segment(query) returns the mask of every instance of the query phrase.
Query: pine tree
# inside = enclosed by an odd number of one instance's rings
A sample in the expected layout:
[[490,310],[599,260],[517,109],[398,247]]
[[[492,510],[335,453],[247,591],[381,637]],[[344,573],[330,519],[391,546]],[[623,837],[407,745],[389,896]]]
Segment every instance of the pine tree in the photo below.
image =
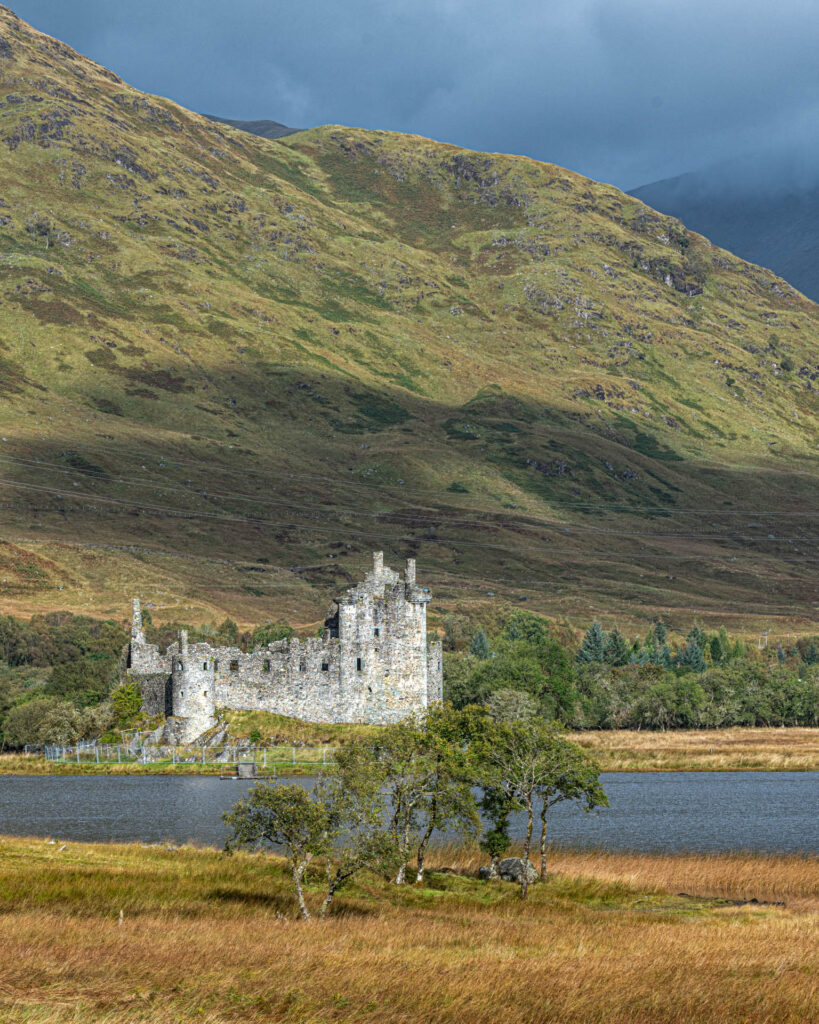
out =
[[603,663],[606,640],[606,634],[595,620],[585,635],[577,655],[577,661],[583,663]]
[[819,664],[819,649],[815,642],[811,642],[805,651],[804,660],[807,665]]
[[705,632],[700,626],[695,624],[686,637],[686,641],[690,643],[693,641],[699,647],[701,651],[705,650],[707,642],[707,637]]
[[691,670],[695,672],[701,673],[705,671],[707,666],[700,646],[692,638],[678,657],[678,665],[682,668]]
[[470,645],[470,654],[482,660],[488,659],[491,654],[491,650],[488,638],[484,630],[480,627],[473,636]]
[[646,646],[653,646],[659,649],[667,643],[667,630],[664,624],[658,620],[654,625],[650,631]]
[[604,661],[608,664],[614,666],[621,666],[628,663],[630,654],[630,649],[626,639],[616,626],[608,635],[604,648]]

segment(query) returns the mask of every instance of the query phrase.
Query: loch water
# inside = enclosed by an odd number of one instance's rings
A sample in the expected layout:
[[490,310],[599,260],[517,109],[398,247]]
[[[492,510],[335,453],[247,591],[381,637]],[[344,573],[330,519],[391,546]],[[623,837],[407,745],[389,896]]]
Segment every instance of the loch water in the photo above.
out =
[[[769,772],[607,773],[601,777],[611,805],[587,814],[571,804],[560,804],[551,811],[549,833],[554,844],[586,848],[599,847],[612,850],[806,852],[819,854],[819,773]],[[249,790],[250,783],[205,776],[171,777],[18,776],[0,776],[0,833],[92,842],[186,842],[221,847],[227,835],[221,815]],[[512,836],[520,836],[524,823],[520,817],[513,822]],[[294,777],[282,780],[312,786],[310,778]]]

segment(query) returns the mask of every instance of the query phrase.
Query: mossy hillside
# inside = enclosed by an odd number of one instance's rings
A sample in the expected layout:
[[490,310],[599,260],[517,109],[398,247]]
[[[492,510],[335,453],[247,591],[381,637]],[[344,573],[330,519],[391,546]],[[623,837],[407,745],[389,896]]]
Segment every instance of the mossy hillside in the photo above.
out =
[[57,606],[120,614],[137,591],[165,617],[258,620],[272,607],[295,624],[319,621],[330,593],[356,579],[368,549],[384,547],[388,560],[414,553],[441,603],[493,594],[582,620],[607,609],[648,617],[730,616],[732,628],[811,628],[815,547],[816,451],[817,308],[768,271],[745,263],[611,187],[524,158],[472,153],[419,138],[330,126],[274,141],[244,135],[131,88],[110,73],[2,11],[0,18],[0,262],[0,419],[6,562],[4,605],[23,613]]

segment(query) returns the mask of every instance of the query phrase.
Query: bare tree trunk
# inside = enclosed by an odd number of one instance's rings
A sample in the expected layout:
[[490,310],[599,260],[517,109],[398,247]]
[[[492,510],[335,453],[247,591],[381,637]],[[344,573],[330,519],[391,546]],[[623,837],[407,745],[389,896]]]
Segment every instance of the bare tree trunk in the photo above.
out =
[[547,821],[548,801],[544,799],[541,815],[540,856],[540,880],[545,883],[547,876],[547,857],[546,853],[547,839]]
[[528,896],[529,879],[528,875],[529,859],[533,829],[533,800],[530,798],[527,802],[527,830],[525,838],[522,861],[521,886],[521,899],[525,900]]
[[307,864],[294,864],[292,868],[292,873],[300,914],[303,920],[310,920],[310,914],[305,901],[302,883]]
[[406,877],[406,867],[409,851],[411,816],[411,812],[406,812],[403,825],[403,831],[399,841],[399,851],[401,858],[401,862],[397,874],[395,884],[400,885],[405,883]]
[[425,852],[434,828],[433,824],[430,822],[426,831],[419,844],[417,856],[417,869],[416,884],[423,883],[425,862]]

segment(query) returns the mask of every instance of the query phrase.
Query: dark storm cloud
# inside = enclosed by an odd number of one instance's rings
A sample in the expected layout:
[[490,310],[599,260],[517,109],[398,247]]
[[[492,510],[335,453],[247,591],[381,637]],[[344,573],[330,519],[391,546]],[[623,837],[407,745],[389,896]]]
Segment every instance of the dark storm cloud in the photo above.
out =
[[168,96],[193,109],[241,119],[270,118],[295,126],[338,123],[413,132],[477,149],[520,153],[567,166],[626,188],[757,150],[797,152],[793,167],[817,166],[819,143],[819,5],[813,0],[534,0],[286,0],[146,0],[131,4],[109,0],[16,0],[16,13],[114,70],[140,89]]

